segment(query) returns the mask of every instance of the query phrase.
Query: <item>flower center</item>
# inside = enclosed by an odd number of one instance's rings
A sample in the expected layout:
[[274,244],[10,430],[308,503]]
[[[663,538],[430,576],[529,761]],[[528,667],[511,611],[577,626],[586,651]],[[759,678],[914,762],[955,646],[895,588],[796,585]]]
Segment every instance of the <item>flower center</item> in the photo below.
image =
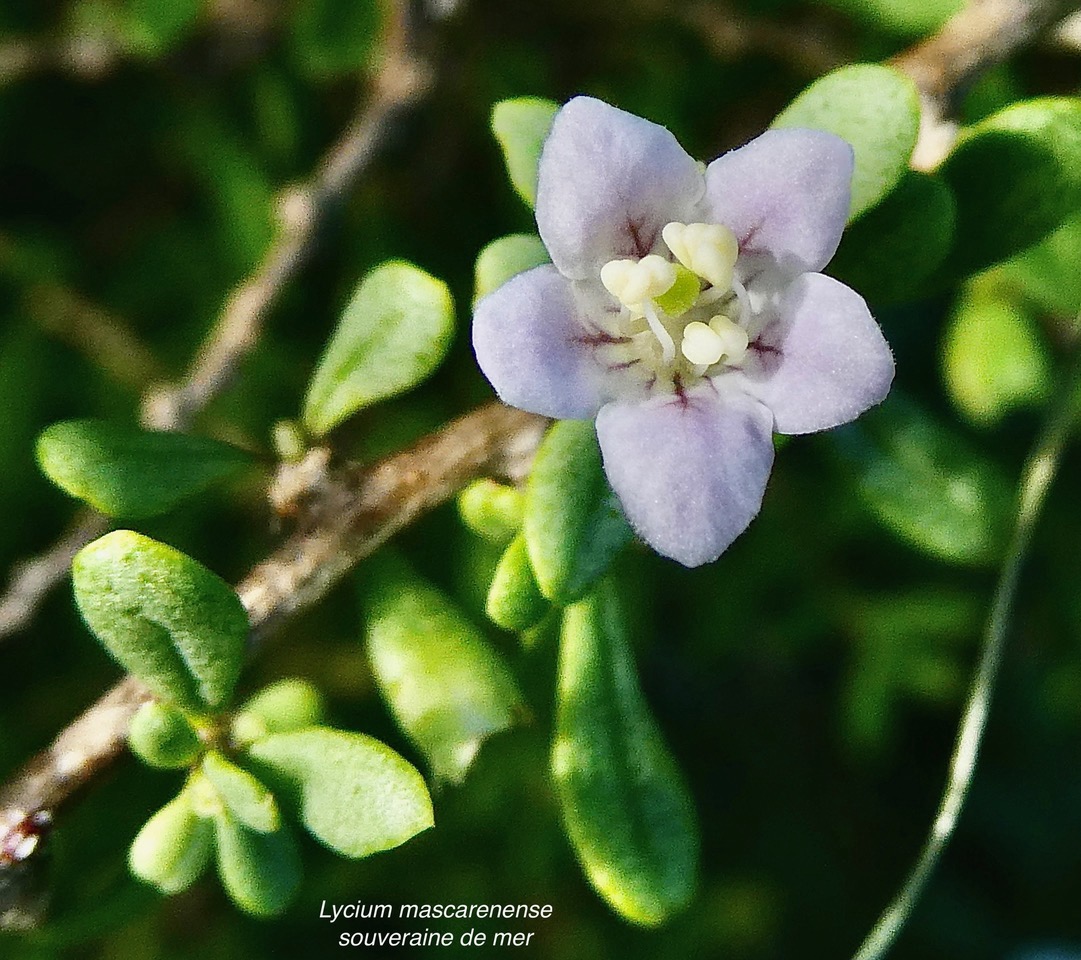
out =
[[717,224],[670,222],[663,228],[661,236],[676,263],[654,252],[638,260],[620,259],[610,261],[601,268],[600,278],[604,287],[621,305],[622,342],[633,343],[635,356],[625,367],[644,359],[654,381],[677,385],[689,376],[705,376],[716,364],[735,365],[744,360],[748,347],[747,325],[750,310],[746,292],[734,273],[739,250],[736,237],[727,227]]

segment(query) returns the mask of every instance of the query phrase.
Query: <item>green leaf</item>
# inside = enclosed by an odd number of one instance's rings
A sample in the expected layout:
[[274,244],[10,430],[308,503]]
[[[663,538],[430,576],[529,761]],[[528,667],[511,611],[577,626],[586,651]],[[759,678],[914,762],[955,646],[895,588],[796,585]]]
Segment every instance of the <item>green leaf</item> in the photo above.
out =
[[551,608],[541,592],[530,564],[524,536],[518,535],[508,546],[496,567],[486,601],[486,612],[493,622],[507,630],[519,632],[535,626]]
[[203,5],[203,0],[125,0],[122,16],[123,33],[128,49],[134,53],[149,58],[159,57],[173,49],[194,31]]
[[896,188],[879,204],[859,217],[845,232],[836,255],[829,265],[828,272],[852,287],[873,303],[879,305],[909,301],[924,293],[928,282],[947,256],[954,239],[955,206],[951,191],[938,177],[907,170]]
[[462,491],[457,500],[459,515],[467,527],[483,538],[499,546],[508,544],[516,535],[521,528],[524,508],[524,496],[517,488],[486,479],[473,482]]
[[946,268],[949,275],[967,275],[1004,259],[1043,239],[1075,214],[1081,202],[1081,101],[1077,98],[1042,98],[1015,104],[987,118],[967,131],[941,168],[941,175],[951,187],[957,200],[957,235],[964,240],[956,245]]
[[200,756],[202,745],[197,734],[182,712],[168,704],[151,701],[140,708],[133,718],[129,728],[128,740],[131,751],[149,766],[164,769],[177,769],[189,766]]
[[550,262],[548,253],[540,237],[535,234],[512,234],[492,241],[483,248],[476,259],[474,274],[474,304],[519,273]]
[[232,734],[235,741],[242,744],[248,744],[269,734],[289,732],[317,725],[322,721],[324,713],[321,694],[311,684],[299,679],[286,679],[273,684],[259,691],[240,708],[234,718]]
[[292,831],[287,825],[272,833],[254,832],[226,812],[213,819],[216,830],[218,870],[224,888],[235,904],[249,914],[260,917],[270,917],[281,913],[297,894],[301,879],[301,865]]
[[886,30],[905,36],[917,36],[932,32],[962,8],[965,0],[828,0],[829,5],[859,19],[877,31]]
[[973,448],[971,444],[900,395],[895,388],[888,402],[863,415],[859,421],[828,434],[846,460],[846,476],[852,477],[858,497],[881,524],[915,548],[952,564],[981,565],[999,561],[1009,520],[1010,485],[999,469]]
[[1054,315],[1071,319],[1081,312],[1081,271],[1077,268],[1081,260],[1081,216],[1075,216],[1043,240],[1005,263],[999,268],[1001,277],[1017,286],[1024,295],[1034,301],[1042,310]]
[[323,435],[356,412],[380,400],[404,392],[428,377],[439,365],[447,352],[454,327],[453,303],[447,285],[409,263],[394,260],[377,267],[363,279],[350,300],[312,378],[304,404],[303,422],[315,436]]
[[227,811],[242,824],[257,832],[270,833],[279,829],[281,823],[277,804],[273,795],[258,779],[217,752],[210,752],[205,756],[202,766],[203,773],[214,787]]
[[696,884],[698,836],[691,797],[640,692],[619,604],[610,584],[602,584],[590,596],[565,610],[560,652],[555,739],[552,750],[552,768],[567,831],[589,880],[603,898],[627,919],[646,925],[659,925],[688,902]]
[[150,818],[139,831],[130,848],[128,860],[131,873],[169,895],[181,892],[191,886],[205,870],[212,853],[214,832],[212,824],[195,813],[189,793],[186,789]]
[[521,698],[513,676],[499,653],[448,597],[419,578],[402,562],[382,555],[377,562],[367,564],[362,572],[361,589],[365,608],[367,649],[377,683],[396,720],[423,753],[436,779],[461,782],[485,738],[512,726],[520,713]]
[[260,775],[282,800],[296,804],[302,823],[316,838],[345,857],[359,858],[400,845],[434,824],[431,801],[423,779],[416,769],[386,745],[367,736],[319,727],[288,733],[274,734],[251,745],[249,758],[258,765]]
[[172,700],[182,709],[198,712],[221,707],[229,700],[241,668],[249,625],[246,613],[233,589],[201,564],[174,549],[132,531],[119,530],[94,541],[75,556],[72,567],[76,603],[86,623],[109,652],[126,669],[143,681],[160,700]]
[[541,151],[560,105],[544,98],[524,97],[500,101],[493,106],[491,122],[493,132],[502,150],[510,179],[516,191],[531,208],[536,201],[537,172]]
[[57,486],[109,516],[137,519],[161,514],[250,464],[252,458],[241,450],[209,439],[171,432],[155,432],[98,420],[73,420],[56,423],[44,430],[37,440],[36,455],[42,470]]
[[1051,364],[1047,349],[1034,320],[1017,306],[999,296],[980,291],[978,287],[962,296],[947,326],[943,355],[943,368],[947,387],[954,402],[973,422],[993,426],[1007,413],[1017,408],[1037,404],[1049,397],[1051,386]]
[[316,79],[357,72],[369,65],[376,40],[383,27],[383,6],[376,0],[302,0],[296,5],[291,26],[291,36],[294,59],[301,73]]
[[584,421],[561,421],[551,427],[539,448],[527,486],[524,520],[524,533],[530,561],[543,595],[557,603],[564,604],[579,598],[602,575],[621,550],[634,537],[604,476],[599,448],[592,423]]
[[883,199],[899,181],[908,166],[918,136],[920,113],[919,96],[911,80],[893,68],[875,64],[857,64],[842,67],[818,79],[799,95],[773,122],[773,128],[810,128],[835,133],[852,145],[855,155],[850,218],[854,218]]

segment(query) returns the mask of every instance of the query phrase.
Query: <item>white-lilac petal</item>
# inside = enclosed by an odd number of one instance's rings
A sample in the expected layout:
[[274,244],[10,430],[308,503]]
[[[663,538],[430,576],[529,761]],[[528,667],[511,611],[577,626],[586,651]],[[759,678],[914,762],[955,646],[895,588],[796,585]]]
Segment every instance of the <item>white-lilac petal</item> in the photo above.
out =
[[783,293],[775,320],[763,331],[743,366],[744,387],[772,410],[777,433],[800,434],[828,429],[853,419],[885,398],[894,375],[894,361],[889,347],[862,297],[850,288],[834,279],[814,272],[799,276]]
[[536,212],[538,229],[553,262],[565,276],[575,279],[596,278],[606,262],[614,259],[647,256],[669,220],[686,220],[703,194],[704,184],[701,169],[666,128],[589,97],[576,97],[557,113],[539,161]]
[[479,366],[504,403],[530,412],[563,419],[592,419],[604,401],[602,393],[605,374],[585,340],[586,331],[571,283],[552,266],[546,264],[515,276],[480,301],[475,310],[472,332],[474,350]]
[[790,275],[823,269],[836,251],[848,216],[854,155],[850,144],[836,135],[817,130],[787,129],[767,131],[751,142],[716,159],[707,167],[704,206],[707,218],[731,228],[739,241],[741,253],[767,253]]
[[656,397],[644,402],[613,401],[602,408],[595,423],[606,473],[627,517],[639,535],[659,553],[692,568],[716,559],[758,514],[773,460],[771,411],[747,393],[706,382],[683,396]]

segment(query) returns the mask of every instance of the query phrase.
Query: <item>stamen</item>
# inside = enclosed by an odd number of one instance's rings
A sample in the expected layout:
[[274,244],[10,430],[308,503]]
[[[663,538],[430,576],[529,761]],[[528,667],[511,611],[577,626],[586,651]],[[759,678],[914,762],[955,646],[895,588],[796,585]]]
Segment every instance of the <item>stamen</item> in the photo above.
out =
[[731,288],[736,295],[739,307],[740,315],[740,319],[744,324],[749,321],[751,314],[751,307],[749,295],[744,285],[737,279],[734,276],[730,282]]
[[675,357],[675,342],[660,320],[652,304],[647,301],[642,304],[643,312],[651,330],[661,344],[663,362],[670,363]]
[[734,269],[738,254],[738,242],[733,232],[723,225],[718,224],[670,222],[662,230],[662,238],[678,261],[716,287],[726,291],[731,287]]
[[727,364],[739,364],[746,355],[749,343],[749,336],[747,330],[725,315],[716,315],[709,321],[709,329],[723,342],[723,355]]
[[706,324],[699,321],[690,322],[684,329],[681,345],[681,352],[686,359],[694,365],[707,367],[718,362],[724,352],[724,339]]
[[677,267],[658,255],[650,254],[640,260],[625,259],[613,260],[605,263],[600,272],[600,279],[605,288],[622,304],[633,310],[639,310],[643,304],[666,293],[677,281]]

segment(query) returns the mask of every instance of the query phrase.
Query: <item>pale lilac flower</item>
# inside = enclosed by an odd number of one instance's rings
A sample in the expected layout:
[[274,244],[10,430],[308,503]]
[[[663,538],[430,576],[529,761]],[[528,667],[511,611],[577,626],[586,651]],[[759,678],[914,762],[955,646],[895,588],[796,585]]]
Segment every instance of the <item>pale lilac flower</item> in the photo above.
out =
[[540,158],[536,222],[553,263],[518,275],[478,303],[472,339],[480,367],[507,404],[556,418],[594,419],[606,474],[636,532],[657,551],[690,567],[715,560],[745,528],[759,511],[773,459],[772,432],[801,435],[847,422],[885,398],[893,376],[892,354],[861,296],[820,272],[838,246],[849,208],[853,155],[849,144],[832,134],[809,130],[772,130],[704,167],[687,155],[667,129],[590,98],[578,97],[559,110]]

